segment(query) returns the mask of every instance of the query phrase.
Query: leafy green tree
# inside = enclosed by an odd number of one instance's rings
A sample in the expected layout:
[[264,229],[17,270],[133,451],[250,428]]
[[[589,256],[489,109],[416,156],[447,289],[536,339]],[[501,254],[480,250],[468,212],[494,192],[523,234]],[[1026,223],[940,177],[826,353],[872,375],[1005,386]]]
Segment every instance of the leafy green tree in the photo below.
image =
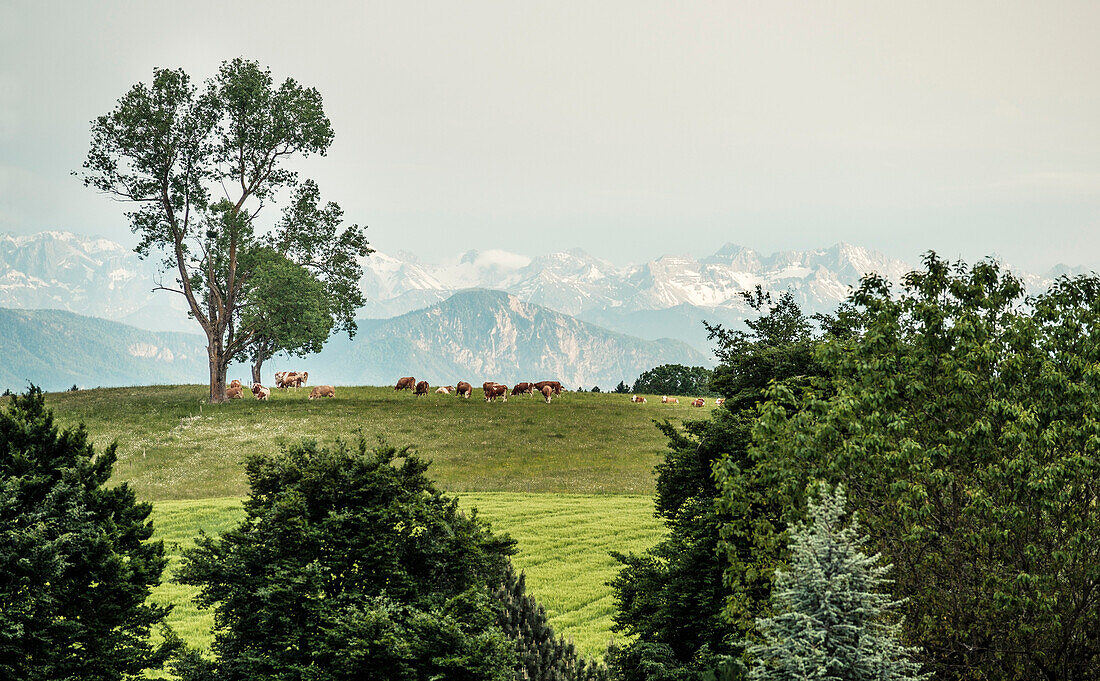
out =
[[332,332],[333,320],[329,312],[329,298],[326,294],[324,285],[306,269],[270,249],[262,248],[252,254],[253,262],[249,263],[253,274],[243,296],[250,303],[241,306],[239,327],[253,333],[247,350],[252,364],[252,383],[262,383],[261,369],[264,362],[280,351],[299,356],[320,351]]
[[83,426],[63,431],[57,426],[40,390],[32,386],[26,394],[14,396],[0,415],[0,678],[28,681],[65,680],[91,681],[141,678],[145,670],[161,666],[166,651],[149,643],[150,628],[164,622],[168,608],[146,603],[152,587],[158,585],[166,562],[162,543],[151,541],[150,504],[137,502],[128,484],[106,486],[116,459],[114,444],[96,453]]
[[[1061,278],[1044,294],[1026,301],[1022,283],[991,261],[953,265],[929,253],[922,269],[907,276],[898,295],[880,277],[867,277],[851,298],[863,317],[859,333],[824,344],[816,356],[830,374],[829,386],[774,387],[754,433],[753,456],[766,464],[783,507],[774,515],[777,530],[799,519],[805,506],[796,489],[814,477],[844,484],[870,538],[870,546],[896,566],[893,592],[903,599],[905,639],[922,647],[921,661],[942,679],[1092,679],[1100,677],[1100,524],[1094,484],[1100,474],[1096,445],[1100,420],[1100,278]],[[732,483],[723,488],[723,500],[732,507],[741,504],[742,488]]]
[[[337,329],[347,327],[346,307],[362,301],[348,287],[349,280],[358,279],[356,258],[371,253],[361,229],[355,224],[338,231],[340,212],[335,203],[320,207],[314,183],[300,183],[296,173],[286,167],[288,161],[326,152],[334,137],[318,91],[288,79],[276,87],[269,71],[250,61],[239,58],[226,62],[200,91],[183,70],[154,69],[152,83],[136,83],[110,112],[93,121],[91,147],[84,165],[83,184],[136,206],[128,215],[132,230],[141,238],[135,250],[143,257],[159,257],[167,279],[156,288],[184,296],[191,314],[207,335],[211,402],[225,401],[225,375],[230,362],[244,358],[261,328],[240,328],[243,306],[266,301],[245,295],[255,272],[247,266],[248,252],[268,245],[295,263],[307,268],[325,285],[327,295],[344,294],[331,308]],[[261,210],[287,189],[295,194],[274,234],[265,235],[256,219]]]
[[615,387],[614,392],[618,394],[626,394],[631,392],[631,387],[623,382],[625,381],[620,381],[618,385]]
[[602,391],[600,389],[598,386],[594,386],[591,390],[590,392],[598,393]]
[[492,602],[489,589],[504,581],[514,541],[492,535],[482,520],[459,512],[456,502],[437,491],[425,475],[427,463],[408,450],[381,445],[370,451],[361,438],[355,447],[342,442],[323,449],[308,441],[274,455],[251,457],[246,466],[251,488],[241,525],[216,539],[200,535],[195,549],[186,552],[179,580],[200,588],[197,603],[215,610],[214,660],[204,662],[193,654],[183,659],[178,670],[186,677],[233,681],[251,679],[334,681],[341,679],[511,679],[515,660],[514,648],[497,624],[498,606]]
[[[805,380],[801,373],[816,370],[811,358],[815,340],[813,327],[787,294],[775,305],[763,294],[753,304],[760,318],[748,321],[748,332],[731,332],[715,326],[711,335],[718,340],[717,356],[725,359],[715,373],[726,378],[719,384],[726,392],[729,409],[715,410],[709,419],[685,423],[681,429],[668,423],[658,425],[668,438],[668,452],[657,468],[656,515],[664,520],[669,536],[644,555],[615,556],[624,566],[613,582],[617,599],[616,629],[636,638],[615,652],[608,662],[618,677],[627,681],[692,680],[708,674],[722,679],[717,670],[736,667],[733,658],[742,654],[742,640],[755,627],[755,620],[770,594],[769,574],[755,564],[756,541],[766,536],[764,522],[776,511],[769,481],[760,476],[749,454],[757,401],[762,401],[768,380]],[[720,490],[711,471],[719,460],[744,485],[743,508],[717,505]],[[752,365],[756,359],[776,372],[765,380],[760,372],[737,370]],[[723,528],[728,532],[725,550],[719,550]],[[732,563],[744,568],[733,581]],[[726,611],[728,602],[737,604],[733,618]]]
[[845,493],[839,487],[832,491],[819,489],[820,498],[809,502],[810,522],[794,526],[790,532],[791,543],[789,567],[777,571],[771,599],[774,615],[756,620],[765,642],[751,647],[748,653],[757,658],[748,678],[753,681],[794,681],[811,678],[826,681],[916,681],[927,677],[912,660],[915,650],[902,644],[896,612],[901,603],[885,592],[889,567],[881,565],[878,555],[868,556],[862,550],[866,543],[853,520],[847,527],[841,522],[845,511]]
[[710,383],[712,375],[712,371],[704,367],[689,367],[677,364],[665,364],[643,372],[635,381],[633,391],[638,393],[685,396],[711,395]]

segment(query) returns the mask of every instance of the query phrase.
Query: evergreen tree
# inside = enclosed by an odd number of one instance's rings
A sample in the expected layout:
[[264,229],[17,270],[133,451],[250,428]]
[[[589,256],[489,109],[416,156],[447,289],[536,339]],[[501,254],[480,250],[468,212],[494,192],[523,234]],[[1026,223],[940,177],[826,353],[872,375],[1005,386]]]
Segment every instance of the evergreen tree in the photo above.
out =
[[840,486],[832,492],[821,488],[819,501],[808,503],[811,522],[794,526],[791,531],[791,556],[789,569],[777,571],[771,600],[775,615],[756,621],[765,642],[751,647],[749,653],[758,659],[748,677],[753,681],[792,681],[810,679],[825,681],[915,681],[927,677],[911,659],[916,650],[900,643],[901,628],[894,614],[901,602],[884,593],[889,567],[881,565],[878,555],[868,556],[862,550],[867,540],[860,535],[854,521],[846,527],[841,523],[845,508],[845,494]]
[[524,574],[518,574],[509,566],[501,584],[493,593],[493,599],[501,605],[498,617],[499,624],[506,637],[513,641],[517,657],[514,678],[518,681],[604,681],[610,677],[606,666],[579,656],[572,643],[561,637],[557,637],[542,606],[526,592]]
[[67,430],[59,430],[40,390],[32,386],[26,394],[14,397],[0,416],[0,679],[88,681],[108,681],[139,678],[147,668],[159,667],[166,650],[153,648],[149,640],[150,628],[164,621],[168,608],[147,603],[151,588],[158,585],[166,562],[162,542],[149,542],[153,529],[148,520],[152,505],[137,502],[133,490],[125,484],[106,487],[116,456],[114,444],[96,453],[83,426]]
[[615,386],[614,392],[618,394],[626,394],[631,392],[631,387],[623,382],[625,381],[620,381],[616,387]]

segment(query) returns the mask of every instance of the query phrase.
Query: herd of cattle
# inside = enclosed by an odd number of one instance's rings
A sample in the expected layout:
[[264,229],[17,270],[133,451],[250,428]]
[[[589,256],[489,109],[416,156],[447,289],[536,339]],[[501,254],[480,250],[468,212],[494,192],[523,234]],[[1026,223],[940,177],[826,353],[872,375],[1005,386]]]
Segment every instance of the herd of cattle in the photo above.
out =
[[[305,386],[308,380],[308,372],[284,372],[275,373],[275,387],[283,389],[290,388],[299,388]],[[308,399],[310,400],[323,397],[335,397],[335,389],[332,385],[313,386]],[[226,389],[227,399],[239,399],[243,397],[244,391],[240,380],[234,379]],[[250,389],[255,399],[265,401],[269,399],[272,389],[264,386],[259,383],[253,383]]]
[[[495,401],[498,397],[507,402],[508,396],[540,394],[548,405],[553,396],[561,395],[563,391],[562,385],[559,381],[519,382],[510,391],[506,385],[487,380],[482,386],[485,402]],[[304,387],[308,380],[308,372],[284,372],[275,373],[275,387],[282,389]],[[413,376],[400,378],[394,388],[395,391],[412,390],[417,397],[427,395],[431,388],[427,381],[417,381]],[[461,381],[455,386],[439,386],[434,392],[441,394],[455,394],[467,399],[472,395],[473,387],[469,382]],[[326,397],[335,397],[335,388],[331,384],[312,387],[308,400]],[[271,389],[255,382],[250,389],[255,399],[265,402],[270,397]],[[244,391],[241,381],[233,380],[226,391],[227,399],[239,399],[243,397]],[[631,395],[630,402],[638,404],[646,404],[646,398],[639,395]],[[705,407],[706,401],[702,398],[696,398],[690,403],[694,407]],[[663,396],[661,402],[667,404],[679,404],[679,399]],[[719,407],[724,403],[724,399],[718,398],[714,402]]]
[[[563,390],[560,381],[541,381],[536,383],[522,382],[515,385],[510,392],[511,396],[541,394],[546,403],[550,403],[553,396],[561,394]],[[430,386],[427,381],[417,381],[413,376],[400,378],[394,388],[395,391],[406,390],[413,390],[417,397],[429,394]],[[503,401],[507,401],[509,390],[506,385],[487,380],[482,387],[486,402],[495,401],[499,396]],[[468,399],[472,393],[473,387],[469,382],[461,381],[455,386],[450,385],[437,388],[435,392],[441,394],[454,394]]]

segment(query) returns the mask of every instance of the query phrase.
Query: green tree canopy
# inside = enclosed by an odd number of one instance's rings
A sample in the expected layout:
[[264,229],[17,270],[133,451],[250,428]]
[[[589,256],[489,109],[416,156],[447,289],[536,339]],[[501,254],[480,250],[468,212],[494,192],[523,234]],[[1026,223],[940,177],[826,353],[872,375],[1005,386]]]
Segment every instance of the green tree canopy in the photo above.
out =
[[[334,137],[318,91],[288,79],[277,86],[268,70],[253,61],[238,58],[223,63],[217,74],[198,89],[184,70],[154,69],[152,82],[135,84],[110,112],[93,120],[91,147],[83,167],[84,184],[135,206],[128,216],[139,241],[136,251],[143,257],[160,257],[167,279],[156,288],[180,294],[207,336],[211,402],[225,400],[225,373],[230,362],[244,358],[265,329],[240,327],[243,306],[272,303],[247,294],[254,271],[248,266],[248,252],[269,245],[292,262],[308,269],[324,285],[334,326],[350,332],[354,330],[353,312],[363,302],[352,282],[359,280],[358,258],[372,252],[359,226],[340,227],[342,214],[337,204],[320,205],[316,184],[300,180],[286,165],[291,159],[325,154]],[[283,192],[294,194],[272,234],[260,226],[256,217]]]
[[[617,651],[609,663],[620,679],[632,681],[693,680],[729,664],[728,658],[741,655],[744,640],[770,593],[770,582],[757,563],[756,540],[766,535],[761,524],[776,510],[768,481],[760,478],[748,453],[758,400],[762,401],[769,380],[792,380],[812,367],[813,327],[789,297],[773,305],[769,296],[761,295],[754,306],[761,316],[749,323],[749,332],[730,332],[715,326],[711,335],[718,340],[717,355],[726,362],[748,366],[759,360],[762,371],[736,371],[724,362],[714,372],[727,378],[720,384],[729,396],[742,396],[727,402],[728,409],[714,410],[708,419],[686,422],[682,428],[666,423],[659,425],[669,440],[664,461],[657,466],[656,512],[668,529],[668,537],[644,555],[616,556],[624,566],[613,582],[618,609],[615,618],[617,630],[637,637]],[[744,494],[737,499],[744,505],[736,509],[717,505],[719,490],[711,470],[720,459],[738,473]],[[738,551],[719,551],[722,527],[728,531],[727,546],[737,545]],[[724,610],[728,602],[737,602],[737,610],[732,619]],[[736,581],[732,579],[731,561],[738,566]],[[763,370],[775,371],[765,380]],[[797,335],[786,331],[794,325]]]
[[152,587],[158,585],[166,562],[162,542],[151,541],[150,504],[137,502],[128,484],[106,486],[116,459],[114,444],[96,453],[83,426],[65,431],[58,428],[40,390],[33,387],[23,396],[14,396],[0,415],[0,678],[28,681],[66,680],[95,681],[140,678],[146,669],[160,666],[166,651],[154,648],[149,640],[150,628],[164,621],[168,609],[146,602]]
[[[829,372],[829,382],[809,387],[774,386],[754,432],[753,457],[764,465],[784,506],[772,517],[778,531],[800,518],[806,505],[798,490],[814,477],[844,484],[870,538],[870,546],[895,565],[893,593],[905,599],[905,637],[923,648],[922,661],[942,679],[1092,679],[1100,676],[1100,536],[1100,507],[1096,494],[1100,455],[1100,278],[1060,278],[1043,294],[1026,300],[1022,283],[993,261],[953,265],[929,253],[922,269],[907,276],[897,295],[881,277],[867,277],[851,298],[863,320],[857,334],[825,343],[815,357]],[[740,508],[743,492],[732,464],[724,477],[723,500],[730,509]]]
[[425,476],[427,463],[408,450],[382,445],[370,450],[361,438],[356,446],[338,442],[329,448],[306,442],[274,455],[251,457],[246,467],[251,487],[241,525],[218,538],[201,536],[185,557],[179,580],[200,588],[198,604],[215,609],[214,662],[201,663],[194,655],[184,660],[181,671],[192,678],[297,680],[307,678],[317,681],[372,678],[413,679],[431,678],[503,680],[513,678],[515,649],[501,631],[489,591],[504,582],[514,541],[491,534],[483,521],[458,511],[457,500],[444,497]]
[[643,372],[636,380],[633,387],[633,392],[638,393],[684,396],[712,395],[709,385],[712,377],[712,371],[704,367],[689,367],[677,364],[665,364]]

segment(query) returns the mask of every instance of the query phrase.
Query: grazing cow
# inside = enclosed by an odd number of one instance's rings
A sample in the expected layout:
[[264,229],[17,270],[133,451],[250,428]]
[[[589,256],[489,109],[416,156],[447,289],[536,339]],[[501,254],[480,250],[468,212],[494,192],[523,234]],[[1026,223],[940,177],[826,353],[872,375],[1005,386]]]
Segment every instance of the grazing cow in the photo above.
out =
[[418,397],[427,395],[430,387],[428,381],[421,381],[417,383],[414,393]]
[[410,389],[415,389],[416,381],[414,377],[410,376],[400,378],[396,385],[394,391]]
[[268,400],[271,392],[270,388],[265,387],[258,383],[254,383],[251,388],[252,393],[257,400],[264,401]]
[[522,382],[516,384],[512,390],[511,395],[514,396],[518,394],[525,394],[529,395],[533,394],[534,390],[533,384],[526,382]]
[[243,391],[241,385],[231,386],[226,389],[226,395],[227,399],[241,399],[243,396]]
[[240,380],[236,379],[232,380],[229,387],[234,387],[241,388],[242,384]]
[[562,392],[562,384],[558,381],[541,381],[534,384],[534,389],[541,392],[543,386],[549,385],[554,391],[554,395],[560,395]]
[[717,398],[715,401],[716,406],[721,406],[725,403],[725,398]]
[[631,395],[631,403],[645,404],[647,400],[643,397],[638,395]]
[[691,404],[694,407],[701,407],[705,406],[705,400],[701,398],[696,398],[698,399],[693,400]]
[[324,385],[320,386],[316,386],[312,389],[308,399],[311,400],[322,397],[335,397],[335,390],[333,386],[329,385]]
[[469,383],[464,381],[460,381],[457,385],[456,393],[464,398],[468,399],[472,393],[472,385]]
[[678,398],[670,398],[666,396],[662,396],[662,403],[669,404],[679,404]]
[[454,386],[445,386],[437,388],[435,392],[438,394],[450,394],[454,390]]
[[501,397],[503,401],[507,401],[508,391],[507,386],[490,382],[486,382],[483,387],[486,402],[495,401],[495,397]]
[[544,398],[546,403],[549,404],[554,393],[553,388],[548,385],[543,387],[540,391]]

